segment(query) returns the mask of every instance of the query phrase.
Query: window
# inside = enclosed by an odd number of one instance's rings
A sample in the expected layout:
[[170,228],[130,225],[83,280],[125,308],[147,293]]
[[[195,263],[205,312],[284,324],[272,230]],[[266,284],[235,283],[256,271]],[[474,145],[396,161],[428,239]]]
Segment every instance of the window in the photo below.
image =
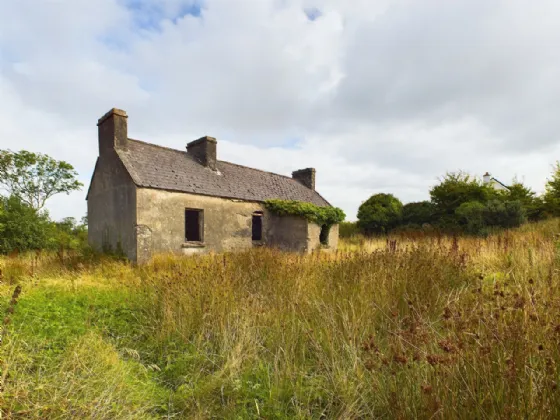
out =
[[329,230],[330,230],[329,226],[325,225],[323,225],[322,224],[319,238],[322,245],[328,245]]
[[185,209],[185,241],[196,241],[201,242],[203,239],[203,210],[191,209]]
[[262,221],[263,215],[262,211],[257,211],[253,213],[252,218],[252,240],[255,241],[261,241],[262,239]]

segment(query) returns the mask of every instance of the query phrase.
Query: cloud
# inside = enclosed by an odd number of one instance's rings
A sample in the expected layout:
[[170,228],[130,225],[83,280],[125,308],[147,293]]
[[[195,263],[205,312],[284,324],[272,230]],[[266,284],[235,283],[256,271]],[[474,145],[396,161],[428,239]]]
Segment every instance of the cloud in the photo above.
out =
[[[560,6],[555,1],[502,0],[494,2],[471,0],[444,2],[437,0],[350,1],[320,0],[120,0],[35,2],[22,0],[0,3],[0,148],[36,150],[73,163],[87,186],[97,154],[96,120],[113,105],[128,110],[130,136],[178,148],[205,133],[219,138],[219,158],[286,174],[301,167],[316,166],[318,190],[332,203],[343,208],[352,219],[360,203],[376,192],[392,192],[404,201],[427,199],[429,189],[445,171],[463,169],[479,175],[487,171],[507,183],[516,175],[540,191],[560,150],[560,80],[560,27]],[[54,198],[48,206],[55,218],[85,213],[85,191]]]

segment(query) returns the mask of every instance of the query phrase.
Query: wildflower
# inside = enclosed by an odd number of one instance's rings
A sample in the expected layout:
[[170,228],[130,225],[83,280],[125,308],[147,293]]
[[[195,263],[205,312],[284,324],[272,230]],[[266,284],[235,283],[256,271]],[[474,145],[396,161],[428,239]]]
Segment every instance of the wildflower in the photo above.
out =
[[394,361],[400,364],[407,364],[408,360],[405,356],[401,355],[395,354],[393,358]]
[[448,353],[454,353],[457,351],[457,347],[449,340],[443,340],[438,343],[438,344],[441,349]]
[[433,388],[431,385],[427,384],[422,384],[424,385],[421,385],[422,392],[425,394],[430,394],[432,392]]

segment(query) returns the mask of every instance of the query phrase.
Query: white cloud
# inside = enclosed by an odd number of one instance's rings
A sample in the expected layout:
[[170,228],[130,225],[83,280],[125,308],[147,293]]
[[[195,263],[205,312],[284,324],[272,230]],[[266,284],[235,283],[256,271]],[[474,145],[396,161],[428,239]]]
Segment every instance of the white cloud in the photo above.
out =
[[[42,152],[73,163],[86,187],[97,155],[96,120],[113,105],[128,110],[130,136],[178,148],[205,133],[218,137],[220,158],[286,174],[300,167],[316,166],[318,189],[332,203],[343,208],[352,219],[359,204],[374,192],[392,192],[405,201],[427,199],[428,189],[445,171],[463,169],[479,175],[488,170],[507,183],[515,175],[540,191],[560,150],[560,79],[560,26],[560,7],[556,1],[501,0],[494,2],[471,0],[444,2],[437,0],[352,1],[318,0],[98,0],[57,0],[0,2],[0,148],[25,149]],[[81,216],[85,210],[85,191],[53,199],[49,206],[54,217]],[[304,10],[320,10],[320,16],[311,22]],[[200,7],[199,18],[185,13]],[[281,147],[298,139],[296,146]]]

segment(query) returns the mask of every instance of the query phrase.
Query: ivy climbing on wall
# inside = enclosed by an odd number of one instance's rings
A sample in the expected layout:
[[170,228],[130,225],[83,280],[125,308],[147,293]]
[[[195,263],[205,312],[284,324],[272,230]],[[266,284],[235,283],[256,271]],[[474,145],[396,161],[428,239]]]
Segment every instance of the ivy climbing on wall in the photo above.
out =
[[266,209],[280,216],[287,216],[287,215],[304,217],[306,219],[310,222],[323,226],[324,225],[331,226],[340,223],[345,220],[345,215],[342,209],[334,207],[322,207],[309,203],[292,200],[271,199],[264,202]]

